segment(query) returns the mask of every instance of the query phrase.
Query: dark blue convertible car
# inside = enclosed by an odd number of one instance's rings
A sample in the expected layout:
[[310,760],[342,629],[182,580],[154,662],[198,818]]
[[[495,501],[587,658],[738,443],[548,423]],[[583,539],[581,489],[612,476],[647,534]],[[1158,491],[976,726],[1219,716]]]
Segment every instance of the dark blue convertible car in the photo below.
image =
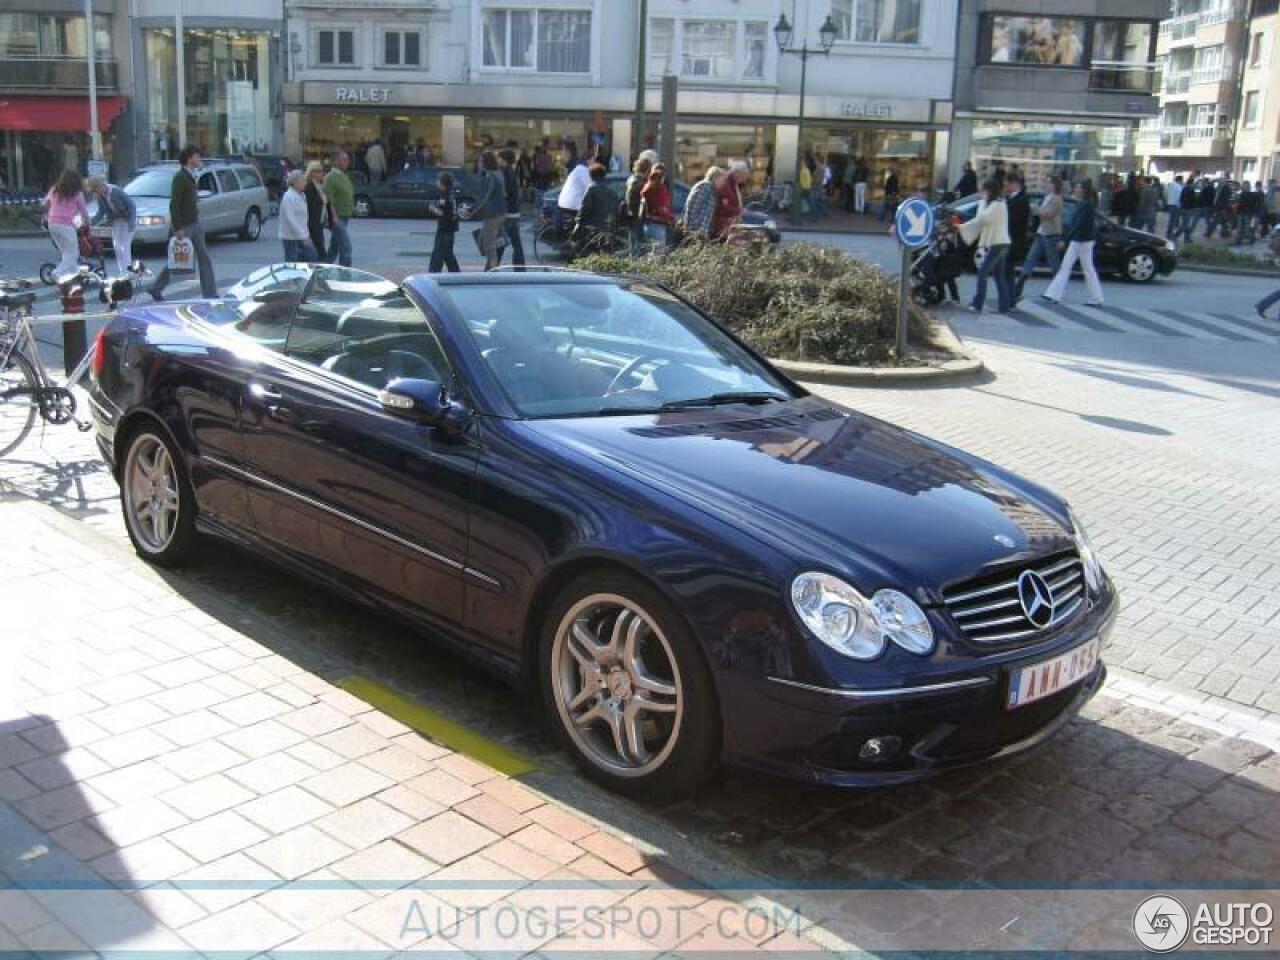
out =
[[590,773],[618,790],[688,789],[722,760],[832,785],[885,784],[1019,751],[1047,739],[1101,686],[1100,649],[1116,616],[1116,595],[1080,525],[1060,498],[989,463],[809,394],[680,297],[647,282],[564,272],[417,276],[400,285],[347,268],[281,264],[254,272],[224,301],[125,310],[98,338],[91,395],[99,445],[119,480],[127,529],[139,554],[155,564],[177,564],[211,534],[236,542],[380,609],[409,619],[537,694],[568,749]]

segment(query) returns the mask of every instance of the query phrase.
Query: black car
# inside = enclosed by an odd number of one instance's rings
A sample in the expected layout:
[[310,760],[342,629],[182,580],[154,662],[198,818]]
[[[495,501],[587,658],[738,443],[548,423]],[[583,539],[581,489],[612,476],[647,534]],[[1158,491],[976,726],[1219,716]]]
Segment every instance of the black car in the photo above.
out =
[[[782,238],[775,217],[761,211],[744,209],[741,220],[744,225],[763,227],[768,240],[772,244],[779,243]],[[672,198],[672,209],[677,217],[681,215],[691,189],[690,185],[677,181],[671,181],[670,186]],[[558,186],[544,193],[542,203],[542,212],[544,220],[554,220],[556,212],[559,190]],[[628,174],[620,173],[612,173],[607,176],[606,183],[621,201],[624,195]]]
[[[1136,283],[1152,282],[1157,276],[1167,276],[1177,268],[1177,250],[1175,244],[1156,234],[1125,226],[1104,215],[1098,215],[1099,235],[1095,246],[1094,261],[1100,273],[1114,274]],[[963,221],[971,219],[976,213],[981,196],[975,194],[942,206],[939,211],[940,216],[950,217],[957,216]],[[1030,195],[1033,213],[1029,228],[1032,236],[1038,226],[1038,218],[1033,215],[1041,199],[1039,195]],[[1074,198],[1066,197],[1063,224],[1069,223],[1074,211]],[[975,266],[980,253],[974,248]]]
[[355,214],[359,217],[390,216],[407,217],[431,217],[430,206],[439,202],[442,196],[438,185],[440,174],[448,172],[453,178],[461,212],[473,205],[480,194],[480,178],[460,167],[442,166],[418,166],[408,168],[390,175],[384,181],[356,183],[355,191]]
[[334,265],[274,264],[254,272],[221,301],[126,308],[97,337],[90,389],[97,444],[119,481],[126,531],[144,559],[168,567],[200,551],[204,534],[234,541],[331,589],[407,619],[521,687],[588,773],[618,791],[685,790],[707,776],[718,760],[816,783],[855,786],[901,782],[1036,747],[1064,727],[1105,681],[1100,654],[1117,616],[1117,594],[1068,504],[1045,488],[981,459],[810,394],[677,294],[647,281],[571,272],[420,274],[401,284]]

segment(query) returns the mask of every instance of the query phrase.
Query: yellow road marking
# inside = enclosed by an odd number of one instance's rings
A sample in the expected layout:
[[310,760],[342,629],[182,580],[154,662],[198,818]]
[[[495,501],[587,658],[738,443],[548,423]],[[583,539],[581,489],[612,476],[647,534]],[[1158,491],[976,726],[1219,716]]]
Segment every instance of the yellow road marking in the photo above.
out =
[[381,683],[359,676],[350,676],[339,681],[338,686],[430,739],[486,765],[508,776],[517,777],[538,769],[530,758],[451,720],[440,713],[399,693]]

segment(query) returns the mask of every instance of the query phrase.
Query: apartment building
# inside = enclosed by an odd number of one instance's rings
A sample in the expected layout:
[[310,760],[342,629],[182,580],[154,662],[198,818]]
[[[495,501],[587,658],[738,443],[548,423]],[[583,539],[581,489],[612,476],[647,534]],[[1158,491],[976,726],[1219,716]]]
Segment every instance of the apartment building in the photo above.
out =
[[[352,0],[340,6],[326,0],[287,0],[289,68],[284,93],[287,149],[292,156],[319,156],[335,148],[379,139],[395,154],[423,141],[443,163],[471,163],[484,143],[597,143],[623,159],[656,137],[663,76],[679,77],[676,175],[694,180],[711,164],[745,157],[761,182],[774,170],[787,180],[800,151],[828,153],[837,165],[863,155],[880,175],[892,167],[907,184],[929,186],[945,156],[952,81],[956,0],[698,0],[649,0],[645,75],[648,128],[633,131],[639,3],[634,0]],[[779,52],[773,29],[784,12],[795,30],[793,43],[819,46],[819,30],[829,15],[838,32],[830,53],[808,59],[803,132],[798,126],[801,60]]]
[[1134,163],[1131,132],[1141,119],[1159,114],[1155,91],[1158,22],[1168,14],[1168,0],[1131,0],[1122,6],[1099,0],[961,0],[956,56],[955,117],[951,139],[948,182],[955,183],[964,162],[971,159],[979,169],[999,159],[1018,164],[1033,178],[1064,170],[1071,176],[1096,176],[1106,169],[1122,169]]
[[1233,176],[1239,179],[1265,182],[1272,178],[1280,178],[1280,13],[1278,0],[1254,0],[1248,26],[1245,56],[1239,78],[1241,108],[1237,121],[1233,146]]
[[[65,165],[75,164],[83,172],[90,153],[89,61],[85,11],[83,0],[6,0],[0,3],[0,181],[9,190],[44,190]],[[132,82],[127,5],[123,0],[97,0],[92,9],[92,31],[98,101],[98,123],[107,160],[119,169],[132,169]]]
[[1173,0],[1170,17],[1161,23],[1156,53],[1160,64],[1159,115],[1144,122],[1139,131],[1138,149],[1150,171],[1174,175],[1199,170],[1209,174],[1232,172],[1232,142],[1240,107],[1239,75],[1247,56],[1249,8],[1246,0]]

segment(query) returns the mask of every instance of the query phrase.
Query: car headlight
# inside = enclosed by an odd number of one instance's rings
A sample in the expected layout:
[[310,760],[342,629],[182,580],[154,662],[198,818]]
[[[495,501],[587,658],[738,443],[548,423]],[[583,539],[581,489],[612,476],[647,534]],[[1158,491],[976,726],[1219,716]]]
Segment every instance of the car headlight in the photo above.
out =
[[1104,579],[1104,572],[1099,558],[1083,526],[1074,513],[1070,513],[1073,538],[1083,566],[1086,583],[1091,593],[1096,595],[1101,592]]
[[1176,244],[1172,241],[1166,241],[1165,246],[1165,250],[1170,253],[1177,253],[1177,248]]
[[775,218],[770,217],[765,219],[764,224],[765,229],[769,231],[777,231],[777,222]]
[[881,590],[869,600],[844,581],[825,573],[807,572],[796,577],[791,588],[792,603],[802,622],[821,641],[841,654],[860,660],[871,660],[881,655],[890,641],[915,654],[926,655],[934,649],[933,632],[925,614],[910,598],[896,590]]

